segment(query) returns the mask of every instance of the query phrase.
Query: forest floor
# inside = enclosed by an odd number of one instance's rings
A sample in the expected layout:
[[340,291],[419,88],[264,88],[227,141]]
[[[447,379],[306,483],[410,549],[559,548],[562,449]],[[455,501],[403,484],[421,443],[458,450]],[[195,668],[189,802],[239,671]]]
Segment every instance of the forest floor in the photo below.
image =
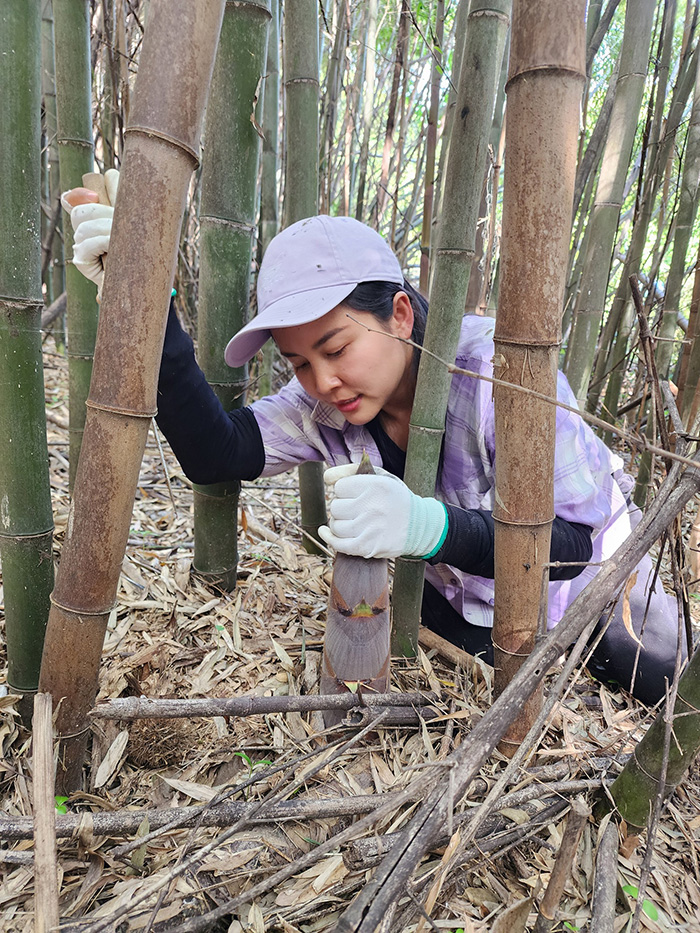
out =
[[[492,671],[479,662],[456,665],[434,649],[424,650],[415,662],[394,664],[392,689],[433,691],[438,718],[417,725],[376,729],[352,747],[330,743],[340,732],[322,737],[318,714],[287,713],[249,716],[96,723],[84,791],[59,804],[69,813],[122,815],[128,811],[212,807],[212,799],[253,804],[271,798],[302,802],[296,817],[273,816],[244,819],[229,833],[225,825],[169,828],[139,842],[152,825],[144,819],[137,831],[96,833],[88,817],[71,837],[58,839],[61,928],[85,931],[168,930],[269,880],[268,888],[229,912],[213,930],[321,933],[335,929],[343,911],[371,876],[381,854],[382,838],[405,828],[420,801],[403,802],[344,846],[324,851],[315,863],[281,881],[277,874],[353,823],[352,803],[405,790],[427,768],[436,772],[492,702]],[[101,666],[98,701],[128,696],[176,698],[291,695],[316,692],[330,576],[330,561],[304,553],[297,530],[298,504],[293,476],[245,483],[241,498],[239,586],[234,593],[221,593],[192,575],[192,496],[188,483],[165,445],[165,465],[151,433],[144,460],[116,608],[110,619]],[[534,903],[546,886],[561,842],[570,801],[579,793],[592,804],[640,739],[655,714],[624,694],[595,683],[582,668],[577,672],[543,736],[512,780],[472,843],[459,849],[457,832],[425,857],[385,929],[393,931],[496,931],[516,930],[516,911],[535,917]],[[33,812],[31,738],[18,717],[15,697],[0,697],[0,880],[0,930],[27,933],[35,928],[33,840],[8,837],[8,826],[26,826]],[[700,769],[697,763],[666,805],[655,838],[642,929],[700,931]],[[66,360],[49,350],[45,357],[49,440],[58,554],[68,515]],[[588,929],[600,823],[588,820],[553,930]],[[621,827],[616,932],[628,927],[648,840]],[[508,763],[496,752],[456,809],[455,824],[473,814]],[[420,915],[428,901],[430,921]],[[326,799],[331,809],[313,809]]]

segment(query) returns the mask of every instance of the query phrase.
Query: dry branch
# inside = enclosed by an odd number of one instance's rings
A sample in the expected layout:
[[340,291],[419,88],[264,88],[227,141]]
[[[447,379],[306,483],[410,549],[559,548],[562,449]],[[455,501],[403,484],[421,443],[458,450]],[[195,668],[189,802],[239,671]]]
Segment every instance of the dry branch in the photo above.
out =
[[534,933],[549,933],[556,919],[556,915],[577,851],[581,835],[591,813],[590,809],[582,798],[577,798],[573,802],[556,861],[546,891],[539,908],[539,915],[535,924]]
[[590,929],[600,933],[613,933],[614,927],[617,884],[618,838],[618,831],[616,825],[611,819],[605,827],[600,840],[596,857],[593,891],[592,910]]
[[144,697],[132,697],[115,699],[99,704],[88,714],[94,719],[129,720],[138,719],[211,717],[265,715],[272,713],[305,712],[321,710],[338,710],[377,709],[389,707],[424,707],[437,699],[433,694],[413,693],[374,694],[358,691],[358,693],[337,695],[273,696],[269,697],[247,696],[220,699],[210,698],[188,700],[172,699],[152,699]]
[[[528,805],[543,798],[556,797],[563,799],[572,794],[595,790],[601,786],[599,780],[593,779],[560,781],[543,785],[533,784],[500,798],[496,806],[492,808],[492,815],[485,821],[479,820],[480,829],[473,834],[473,838],[481,840],[502,829],[502,818],[495,814],[507,808],[527,809]],[[346,862],[353,870],[370,868],[395,845],[407,839],[404,832],[382,835],[382,838],[370,837],[353,842],[349,847]],[[476,821],[479,811],[473,809],[455,816],[454,823],[462,830]],[[441,847],[449,843],[449,837],[446,833],[435,843],[436,847]],[[534,811],[529,816],[534,819],[540,814]],[[554,801],[548,800],[545,805],[548,806]],[[465,846],[465,853],[470,850]]]
[[[273,805],[266,805],[265,810],[259,814],[260,804],[238,801],[221,803],[215,806],[147,809],[97,813],[87,812],[55,816],[55,833],[58,838],[106,836],[125,836],[136,832],[146,819],[151,830],[173,825],[173,829],[188,828],[196,824],[202,827],[227,827],[242,819],[251,823],[262,824],[288,820],[323,819],[369,813],[378,806],[391,802],[395,794],[370,795],[312,800],[285,800]],[[31,839],[35,831],[35,821],[30,817],[15,817],[0,821],[0,837],[6,840]]]

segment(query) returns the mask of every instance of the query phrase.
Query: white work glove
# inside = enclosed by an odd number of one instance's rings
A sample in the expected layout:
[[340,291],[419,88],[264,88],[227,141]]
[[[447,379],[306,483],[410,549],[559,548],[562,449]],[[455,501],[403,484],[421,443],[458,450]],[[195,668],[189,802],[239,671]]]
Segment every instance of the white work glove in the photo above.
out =
[[448,516],[444,504],[433,498],[417,496],[397,477],[383,470],[374,474],[356,474],[357,464],[348,464],[329,468],[324,474],[324,482],[334,486],[335,497],[331,500],[329,525],[319,527],[319,535],[337,551],[366,558],[395,558],[400,556],[428,558],[434,555],[442,545],[447,534]]
[[69,212],[74,234],[73,264],[83,275],[97,284],[99,293],[101,289],[104,273],[104,258],[108,250],[120,173],[115,169],[111,169],[104,173],[105,185],[110,204],[105,205],[92,202],[86,203],[75,203],[82,198],[81,192],[88,189],[72,189],[63,193],[61,199],[64,208]]

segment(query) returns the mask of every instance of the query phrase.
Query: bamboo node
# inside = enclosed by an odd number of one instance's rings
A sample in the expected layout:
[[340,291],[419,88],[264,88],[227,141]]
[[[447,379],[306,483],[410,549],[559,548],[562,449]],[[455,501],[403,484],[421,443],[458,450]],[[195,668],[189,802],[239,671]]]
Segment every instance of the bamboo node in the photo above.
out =
[[66,613],[78,616],[88,616],[97,618],[109,614],[115,607],[118,603],[114,602],[104,609],[98,610],[93,609],[83,610],[67,606],[59,602],[52,593],[49,598],[52,605]]
[[504,654],[511,657],[527,658],[531,655],[531,651],[523,652],[516,652],[508,650],[504,648],[500,645],[496,643],[492,635],[492,642],[494,649],[499,651]]
[[12,306],[18,310],[34,311],[43,307],[43,300],[39,299],[23,298],[21,297],[0,295],[0,303]]
[[[637,748],[636,746],[632,753],[632,754],[636,767],[655,784],[659,785],[659,775],[651,774],[641,763],[637,755]],[[664,787],[666,795],[675,789],[675,784],[671,783],[665,782]]]
[[148,412],[142,412],[130,409],[125,409],[88,399],[85,402],[86,407],[96,410],[119,415],[131,418],[135,418],[152,419],[157,413],[157,408]]
[[125,130],[125,135],[129,133],[133,133],[145,135],[151,138],[156,138],[168,143],[186,153],[194,162],[194,171],[198,168],[200,163],[199,154],[189,144],[170,135],[154,128],[136,125],[130,125]]
[[50,537],[53,535],[54,527],[53,525],[48,529],[41,532],[36,532],[29,534],[11,534],[0,531],[0,538],[4,538],[10,540],[20,543],[25,540],[44,537]]
[[200,215],[200,226],[206,221],[229,228],[242,231],[252,236],[255,232],[256,226],[237,221],[233,221],[228,219],[212,215]]

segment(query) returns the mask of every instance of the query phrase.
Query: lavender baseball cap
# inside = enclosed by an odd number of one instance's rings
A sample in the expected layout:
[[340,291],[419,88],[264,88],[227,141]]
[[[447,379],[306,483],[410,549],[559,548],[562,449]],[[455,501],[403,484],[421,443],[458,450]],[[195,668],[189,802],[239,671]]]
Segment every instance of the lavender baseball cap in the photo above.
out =
[[374,230],[353,218],[318,215],[297,222],[285,229],[271,241],[261,264],[257,284],[258,314],[229,341],[225,351],[226,364],[233,367],[241,366],[253,357],[271,335],[271,329],[297,326],[317,319],[330,311],[343,301],[360,282],[385,281],[402,284],[404,280],[400,264],[384,239]]

